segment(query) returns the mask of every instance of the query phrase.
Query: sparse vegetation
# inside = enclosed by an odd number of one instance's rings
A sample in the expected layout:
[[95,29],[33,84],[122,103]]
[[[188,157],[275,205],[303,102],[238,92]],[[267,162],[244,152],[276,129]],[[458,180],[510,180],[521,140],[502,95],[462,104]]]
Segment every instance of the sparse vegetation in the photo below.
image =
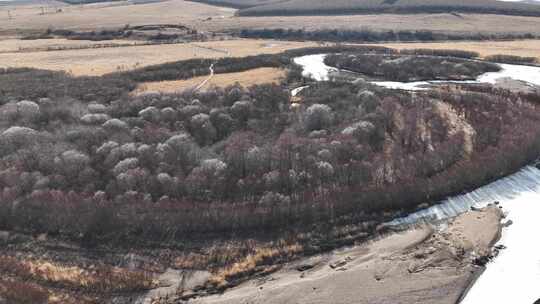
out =
[[49,295],[47,291],[40,287],[30,284],[16,281],[12,281],[0,279],[0,300],[8,301],[6,303],[29,304],[43,304],[48,303]]
[[526,57],[511,55],[490,55],[485,58],[485,60],[490,61],[502,63],[517,64],[533,64],[538,63],[538,59],[535,57]]
[[404,49],[400,50],[400,54],[407,55],[414,55],[418,56],[419,55],[427,56],[450,57],[465,58],[467,59],[478,58],[480,55],[476,52],[459,50],[445,49]]
[[[90,269],[84,269],[74,266],[62,266],[43,261],[29,260],[20,261],[16,258],[7,256],[0,256],[0,273],[14,277],[26,281],[40,282],[46,285],[52,285],[61,286],[68,289],[75,290],[83,289],[89,292],[96,293],[107,294],[117,292],[131,292],[151,289],[155,284],[153,274],[143,271],[135,271],[114,267],[107,265],[99,265]],[[44,291],[40,291],[34,287],[35,292],[29,294],[30,297],[35,298],[42,295]],[[0,291],[0,296],[4,295]]]

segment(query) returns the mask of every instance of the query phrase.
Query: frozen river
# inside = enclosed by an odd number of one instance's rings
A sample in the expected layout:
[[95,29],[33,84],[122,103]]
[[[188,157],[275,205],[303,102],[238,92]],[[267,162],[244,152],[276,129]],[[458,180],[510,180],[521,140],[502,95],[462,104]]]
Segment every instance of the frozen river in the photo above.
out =
[[[437,80],[429,81],[407,82],[379,81],[372,82],[373,84],[392,89],[398,89],[414,91],[415,90],[426,90],[428,85],[440,83],[490,83],[494,84],[498,80],[506,78],[527,82],[534,85],[540,85],[540,67],[508,64],[499,64],[502,69],[497,72],[490,72],[480,75],[476,80],[470,81],[443,81]],[[303,73],[304,77],[312,78],[317,81],[328,81],[332,73],[340,71],[338,69],[328,66],[323,62],[327,54],[317,54],[315,55],[309,55],[295,58],[294,62],[303,67]]]
[[499,244],[506,246],[487,268],[470,290],[462,303],[467,304],[500,303],[533,303],[540,298],[540,243],[537,238],[540,231],[540,170],[532,166],[528,166],[514,174],[496,181],[466,194],[448,198],[439,204],[427,209],[411,214],[404,218],[395,220],[392,224],[413,223],[423,219],[443,219],[455,216],[468,210],[472,207],[483,207],[496,201],[500,203],[507,215],[507,220],[511,220],[513,224],[503,230],[503,234]]

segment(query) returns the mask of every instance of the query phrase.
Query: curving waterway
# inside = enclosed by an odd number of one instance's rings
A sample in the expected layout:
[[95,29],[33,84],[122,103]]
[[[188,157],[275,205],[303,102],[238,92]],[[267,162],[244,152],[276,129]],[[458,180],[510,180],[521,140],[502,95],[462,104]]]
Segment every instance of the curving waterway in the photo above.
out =
[[[527,166],[516,173],[462,195],[450,197],[431,207],[392,221],[389,225],[411,224],[423,220],[443,220],[467,211],[472,207],[483,207],[496,201],[500,203],[507,214],[507,220],[513,223],[504,230],[499,244],[506,246],[493,262],[489,263],[485,271],[471,288],[461,304],[505,303],[532,304],[540,298],[540,170],[532,166]],[[453,81],[453,83],[496,83],[499,79],[508,78],[525,82],[533,85],[540,85],[540,67],[501,64],[501,71],[483,74],[474,81]],[[338,70],[323,63],[326,54],[299,57],[294,61],[303,67],[303,75],[318,81],[328,80],[331,73]],[[441,83],[440,81],[424,81],[407,83],[395,82],[373,82],[371,83],[393,89],[412,90],[424,90],[428,84]]]
[[[398,89],[412,91],[427,90],[429,85],[445,83],[459,83],[463,84],[486,83],[494,84],[499,80],[507,78],[525,82],[534,85],[540,85],[540,67],[508,64],[499,64],[501,70],[497,72],[490,72],[480,75],[476,80],[456,81],[433,80],[429,81],[405,82],[383,81],[372,81],[373,84],[391,89]],[[314,55],[309,55],[295,58],[294,62],[303,68],[303,76],[319,81],[326,81],[330,79],[331,75],[340,72],[337,68],[332,67],[325,64],[324,60],[327,54],[318,54]]]

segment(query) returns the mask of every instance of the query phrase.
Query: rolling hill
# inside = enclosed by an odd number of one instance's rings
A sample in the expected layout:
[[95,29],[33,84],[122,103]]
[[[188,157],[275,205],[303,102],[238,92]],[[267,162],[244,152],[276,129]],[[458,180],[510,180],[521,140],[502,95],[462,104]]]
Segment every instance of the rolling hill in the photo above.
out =
[[[261,16],[284,15],[324,15],[347,14],[395,13],[445,13],[449,12],[464,13],[477,13],[532,16],[540,16],[540,6],[535,4],[512,2],[505,2],[493,0],[381,0],[337,0],[333,1],[319,0],[290,0],[286,1],[260,0],[205,0],[205,1],[237,3],[235,4],[246,3],[245,8],[240,10],[238,14],[242,16]],[[260,2],[265,4],[253,6],[254,2]]]
[[288,1],[286,0],[188,0],[188,1],[204,3],[208,4],[213,5],[228,7],[242,9],[259,6],[271,4],[275,4]]

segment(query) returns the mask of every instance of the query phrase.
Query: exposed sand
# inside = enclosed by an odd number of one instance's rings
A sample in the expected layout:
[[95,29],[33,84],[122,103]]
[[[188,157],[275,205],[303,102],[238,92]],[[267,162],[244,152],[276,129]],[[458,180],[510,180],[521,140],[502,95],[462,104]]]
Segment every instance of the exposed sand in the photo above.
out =
[[[26,53],[17,52],[0,54],[0,68],[7,67],[28,67],[52,70],[61,70],[70,72],[75,75],[101,75],[115,71],[132,69],[145,66],[195,58],[243,57],[252,55],[281,53],[285,50],[312,46],[316,43],[304,42],[289,42],[269,40],[237,39],[231,40],[190,43],[124,47],[55,51],[46,51]],[[13,41],[8,41],[8,47],[13,46]],[[2,47],[2,41],[0,41],[0,50]]]
[[448,124],[449,128],[449,135],[454,135],[458,133],[462,132],[464,137],[464,149],[467,155],[471,155],[473,151],[474,145],[474,139],[476,132],[472,126],[468,123],[465,117],[461,117],[453,107],[449,104],[444,102],[438,101],[434,101],[435,105],[441,116],[445,118],[445,120]]
[[[331,303],[336,304],[369,303],[410,303],[455,304],[483,267],[472,266],[475,257],[491,254],[491,246],[500,238],[502,212],[498,207],[492,206],[480,211],[470,211],[450,221],[446,227],[439,230],[430,226],[424,226],[403,232],[394,234],[365,245],[333,252],[329,254],[302,260],[288,265],[278,272],[266,278],[249,281],[220,295],[216,295],[193,300],[192,303],[264,303],[268,304],[303,303]],[[311,270],[299,271],[302,266]]]
[[[249,70],[244,72],[220,74],[216,74],[212,77],[200,89],[204,90],[215,86],[222,87],[238,83],[245,87],[246,87],[258,84],[271,83],[278,83],[285,75],[285,70],[274,68],[259,68],[257,69]],[[153,82],[148,82],[140,84],[135,93],[139,93],[149,91],[156,91],[166,93],[172,93],[194,88],[208,79],[208,76],[202,76],[185,80]]]

